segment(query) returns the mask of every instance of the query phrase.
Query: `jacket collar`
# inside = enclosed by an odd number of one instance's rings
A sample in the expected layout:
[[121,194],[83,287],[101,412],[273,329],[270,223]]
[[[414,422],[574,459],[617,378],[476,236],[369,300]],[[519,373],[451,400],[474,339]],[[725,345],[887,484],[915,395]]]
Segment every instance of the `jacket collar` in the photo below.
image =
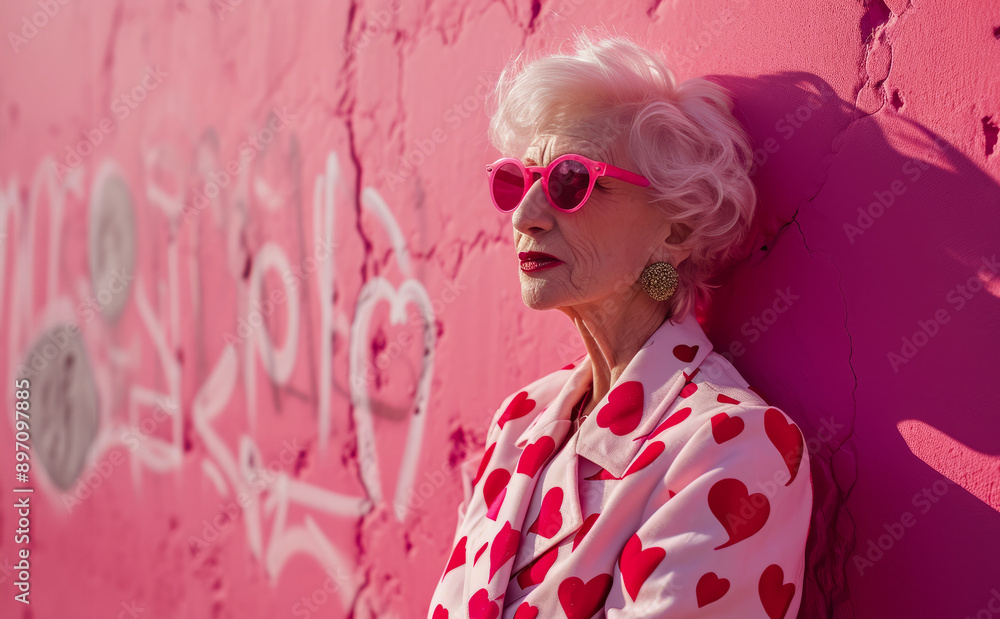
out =
[[[580,426],[575,453],[598,464],[616,477],[621,477],[644,443],[641,439],[651,433],[698,367],[714,348],[693,313],[677,321],[665,320],[650,337],[629,363],[618,379]],[[584,354],[577,362],[562,389],[555,399],[518,438],[516,445],[521,448],[546,434],[552,424],[570,420],[573,407],[594,382],[590,355]]]

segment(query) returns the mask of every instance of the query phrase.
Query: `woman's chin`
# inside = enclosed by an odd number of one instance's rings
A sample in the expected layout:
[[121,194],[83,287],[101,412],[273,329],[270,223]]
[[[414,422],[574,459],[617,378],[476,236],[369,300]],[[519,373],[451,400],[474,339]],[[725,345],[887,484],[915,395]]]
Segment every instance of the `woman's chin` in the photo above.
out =
[[530,302],[522,299],[526,308],[538,311],[543,311],[551,308],[547,306],[543,305],[536,302]]
[[527,308],[539,311],[549,310],[559,306],[559,303],[555,299],[551,299],[546,295],[530,294],[525,291],[522,291],[522,301]]

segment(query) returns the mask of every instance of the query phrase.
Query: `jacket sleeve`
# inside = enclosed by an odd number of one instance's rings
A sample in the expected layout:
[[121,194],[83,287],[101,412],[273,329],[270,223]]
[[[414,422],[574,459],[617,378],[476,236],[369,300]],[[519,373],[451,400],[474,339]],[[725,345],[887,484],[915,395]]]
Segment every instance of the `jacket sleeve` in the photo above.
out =
[[800,602],[805,562],[805,545],[810,523],[812,493],[808,454],[801,431],[782,411],[771,406],[744,405],[715,414],[695,430],[656,485],[645,507],[638,529],[628,540],[616,561],[611,589],[603,607],[608,619],[667,617],[717,619],[734,617],[770,619],[795,618]]
[[457,507],[457,518],[453,545],[458,540],[458,533],[465,518],[466,512],[472,498],[474,488],[482,471],[486,466],[492,453],[492,447],[498,438],[500,429],[498,422],[510,400],[514,398],[516,394],[511,394],[504,401],[502,406],[496,410],[488,426],[486,444],[483,449],[478,451],[461,463],[458,467],[463,493],[463,499]]

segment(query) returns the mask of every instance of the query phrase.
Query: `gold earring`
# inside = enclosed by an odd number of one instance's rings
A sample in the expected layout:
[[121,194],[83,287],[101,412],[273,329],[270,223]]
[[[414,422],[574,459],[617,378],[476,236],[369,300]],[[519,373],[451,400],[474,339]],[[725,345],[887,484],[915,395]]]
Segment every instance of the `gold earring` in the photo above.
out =
[[643,271],[641,277],[642,286],[647,294],[656,301],[663,301],[668,299],[675,293],[679,283],[679,277],[675,268],[670,264],[666,262],[658,262],[646,267]]

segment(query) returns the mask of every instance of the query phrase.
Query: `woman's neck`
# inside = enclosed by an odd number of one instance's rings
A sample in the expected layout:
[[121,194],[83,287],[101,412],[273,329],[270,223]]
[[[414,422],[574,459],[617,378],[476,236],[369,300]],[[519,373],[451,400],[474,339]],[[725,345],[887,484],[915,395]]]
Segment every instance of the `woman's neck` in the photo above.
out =
[[590,401],[582,412],[585,417],[601,401],[624,371],[635,355],[667,318],[668,304],[654,301],[642,292],[642,296],[633,293],[624,300],[618,299],[617,311],[607,311],[596,305],[584,307],[561,308],[573,321],[580,333],[588,352],[593,372],[592,392]]

